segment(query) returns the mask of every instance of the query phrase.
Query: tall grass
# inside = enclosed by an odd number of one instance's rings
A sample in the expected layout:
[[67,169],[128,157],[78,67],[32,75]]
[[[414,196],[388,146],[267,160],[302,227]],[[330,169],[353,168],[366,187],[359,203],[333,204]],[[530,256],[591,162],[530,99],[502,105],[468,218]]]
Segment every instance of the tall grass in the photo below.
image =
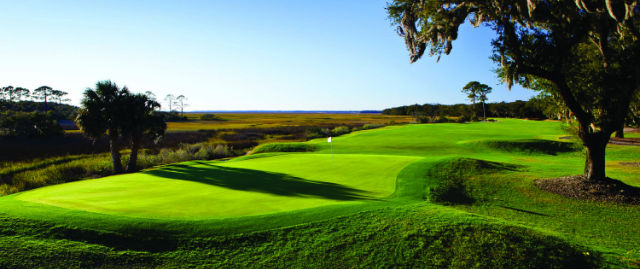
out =
[[[45,186],[70,182],[82,179],[102,177],[114,174],[109,154],[103,153],[94,155],[79,155],[27,162],[8,162],[0,164],[0,196]],[[242,153],[226,145],[218,145],[207,143],[199,143],[195,144],[184,144],[174,149],[162,149],[158,152],[144,151],[139,154],[137,167],[141,169],[148,168],[153,166],[192,160],[208,160],[236,156]],[[128,163],[128,155],[124,154],[122,160],[123,164]]]

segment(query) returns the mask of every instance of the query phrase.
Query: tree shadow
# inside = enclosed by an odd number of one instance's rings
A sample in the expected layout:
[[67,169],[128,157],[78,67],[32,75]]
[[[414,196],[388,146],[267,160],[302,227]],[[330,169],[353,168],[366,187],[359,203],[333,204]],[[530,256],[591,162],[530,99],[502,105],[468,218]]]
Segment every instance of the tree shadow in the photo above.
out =
[[499,207],[516,211],[530,214],[540,216],[546,216],[548,217],[549,215],[536,212],[522,209],[512,207],[508,206],[504,206],[498,205],[498,207]]
[[156,169],[143,172],[143,173],[166,178],[191,181],[237,190],[258,192],[286,196],[295,196],[299,197],[310,196],[328,199],[348,201],[348,200],[375,199],[369,196],[369,192],[334,183],[309,180],[292,176],[286,174],[247,169],[224,167],[213,165],[203,162],[197,162],[201,165],[205,165],[206,167],[178,164],[169,165]]

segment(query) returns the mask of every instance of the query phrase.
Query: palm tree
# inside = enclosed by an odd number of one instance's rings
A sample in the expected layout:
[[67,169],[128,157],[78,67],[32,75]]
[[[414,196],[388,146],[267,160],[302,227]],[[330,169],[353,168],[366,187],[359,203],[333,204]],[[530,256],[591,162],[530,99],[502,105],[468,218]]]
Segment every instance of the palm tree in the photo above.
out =
[[482,102],[483,112],[483,120],[486,121],[485,103],[488,99],[487,94],[491,92],[492,88],[485,84],[483,84],[477,81],[471,81],[464,86],[462,90],[463,93],[468,93],[468,98],[472,101],[474,108],[476,100],[480,100]]
[[126,87],[121,89],[114,83],[110,81],[101,81],[96,83],[95,89],[89,88],[85,90],[82,102],[82,107],[79,111],[76,120],[82,131],[87,135],[95,139],[107,134],[109,138],[113,168],[115,173],[121,173],[123,169],[121,161],[119,140],[122,127],[130,115],[127,110],[126,99],[130,94]]
[[134,172],[136,169],[137,156],[141,145],[141,141],[144,136],[146,136],[152,139],[156,142],[163,136],[166,129],[166,123],[161,115],[154,113],[156,109],[160,109],[160,104],[151,98],[146,94],[135,94],[127,97],[126,99],[127,107],[129,111],[129,116],[123,127],[123,136],[128,139],[131,147],[130,157],[127,166],[127,172]]

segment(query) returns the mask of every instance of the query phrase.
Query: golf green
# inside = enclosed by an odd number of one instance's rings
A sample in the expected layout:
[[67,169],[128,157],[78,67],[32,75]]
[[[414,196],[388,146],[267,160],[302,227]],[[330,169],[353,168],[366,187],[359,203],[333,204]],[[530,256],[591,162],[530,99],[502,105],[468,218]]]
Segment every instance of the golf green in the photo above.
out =
[[78,210],[128,216],[152,218],[218,218],[242,216],[303,209],[339,203],[357,203],[368,200],[385,198],[395,191],[396,176],[405,166],[419,158],[415,157],[345,154],[336,155],[326,154],[288,154],[228,162],[206,161],[185,162],[147,170],[142,172],[81,181],[42,188],[18,194],[17,199]]

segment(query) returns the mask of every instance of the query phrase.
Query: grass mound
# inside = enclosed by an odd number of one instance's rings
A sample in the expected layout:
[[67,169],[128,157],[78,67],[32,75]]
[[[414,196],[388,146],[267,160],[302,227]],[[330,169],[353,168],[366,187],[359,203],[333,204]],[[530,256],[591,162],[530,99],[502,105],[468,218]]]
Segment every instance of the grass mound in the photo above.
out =
[[312,144],[302,143],[270,143],[262,145],[255,148],[251,153],[252,154],[264,153],[273,152],[311,152],[316,150],[316,146]]
[[521,139],[523,140],[503,141],[487,141],[483,143],[491,148],[504,151],[513,152],[522,152],[538,154],[556,155],[559,153],[563,153],[580,151],[581,147],[577,143],[555,141],[551,140],[535,139]]
[[[104,240],[96,245],[95,234],[83,232],[69,226],[48,224],[37,220],[25,220],[0,216],[0,246],[8,246],[0,255],[0,267],[7,268],[187,268],[195,267],[216,268],[417,268],[596,268],[601,265],[600,254],[570,244],[559,238],[524,228],[490,222],[483,218],[443,207],[424,204],[420,206],[403,206],[392,209],[367,211],[347,216],[282,228],[243,233],[209,235],[205,234],[171,233],[160,233],[153,235],[159,244],[168,244],[159,239],[166,237],[171,247],[137,250],[123,243],[131,243],[148,237],[147,230],[133,227],[120,235],[118,240]],[[176,235],[180,240],[172,239]]]
[[446,204],[469,204],[474,202],[469,184],[466,181],[473,176],[481,174],[493,173],[503,171],[513,171],[517,170],[521,167],[517,165],[467,158],[455,158],[436,163],[428,171],[428,176],[432,178],[427,185],[426,198],[431,201]]
[[430,175],[438,178],[453,177],[467,178],[475,175],[500,172],[503,171],[516,171],[522,168],[522,166],[513,164],[503,163],[470,158],[454,158],[452,159],[446,160],[436,163],[429,171]]
[[608,202],[621,203],[640,205],[640,188],[627,185],[617,180],[609,178],[599,181],[587,181],[583,175],[579,175],[549,179],[539,179],[534,181],[535,185],[544,190],[571,198],[587,200]]

